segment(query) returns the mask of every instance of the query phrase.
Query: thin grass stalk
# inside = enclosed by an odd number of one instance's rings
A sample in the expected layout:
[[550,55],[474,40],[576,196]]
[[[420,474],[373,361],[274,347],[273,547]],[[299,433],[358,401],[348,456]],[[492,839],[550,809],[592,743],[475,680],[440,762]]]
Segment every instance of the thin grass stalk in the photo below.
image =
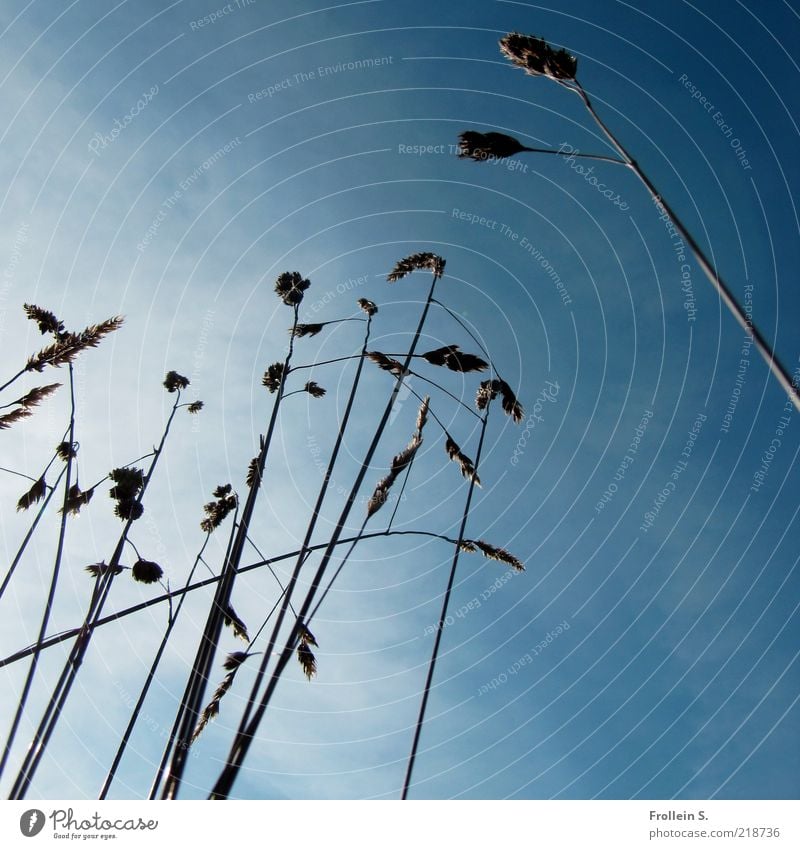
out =
[[249,487],[247,498],[231,551],[222,568],[222,577],[218,585],[196,655],[183,700],[179,708],[180,719],[169,769],[165,778],[162,799],[175,799],[180,786],[193,733],[202,709],[205,692],[223,625],[225,609],[228,605],[246,541],[250,523],[263,479],[263,474],[277,419],[294,348],[295,332],[298,322],[298,304],[293,305],[293,321],[288,349],[266,434],[258,454],[253,485]]
[[[67,659],[14,782],[9,798],[16,799],[24,798],[48,745],[60,717],[89,646],[93,632],[91,624],[98,619],[109,593],[114,576],[114,568],[119,565],[127,536],[134,519],[127,518],[105,573],[96,579],[89,606],[89,610],[77,634],[75,642]],[[136,500],[140,504],[151,481],[171,428],[172,423],[179,407],[180,395],[179,391],[164,429],[159,445],[153,452],[153,458]],[[37,641],[40,651],[43,646]]]
[[[281,675],[294,653],[294,647],[298,634],[298,627],[306,616],[343,531],[352,508],[389,419],[404,379],[404,375],[412,359],[429,311],[439,276],[435,271],[430,289],[416,330],[401,370],[397,377],[382,417],[377,427],[355,480],[306,596],[295,624],[292,628],[266,687],[258,707],[246,727],[237,732],[231,747],[226,764],[215,783],[209,798],[214,799],[226,799],[239,772]],[[265,658],[270,656],[265,651]]]
[[[201,580],[181,589],[174,590],[141,602],[97,620],[89,625],[89,631],[120,620],[148,608],[165,602],[170,603],[175,599],[197,590],[212,586],[220,581],[221,576],[216,575]],[[37,649],[43,650],[59,644],[75,637],[80,633],[81,628],[74,628],[48,638],[41,642],[20,650],[0,660],[0,668],[12,665],[32,655]],[[457,544],[457,540],[434,532],[418,530],[384,530],[366,533],[361,536],[361,540],[400,535],[416,535],[439,539],[452,544]],[[240,568],[238,573],[243,574],[273,563],[295,558],[301,553],[300,548],[253,563]],[[325,541],[308,547],[308,552],[312,553],[327,548],[329,542]],[[346,545],[355,540],[356,536],[339,539],[337,545]]]
[[[182,716],[180,708],[176,713],[171,731],[163,750],[162,755],[148,794],[148,800],[154,800],[158,793],[178,732]],[[228,561],[236,535],[238,524],[238,503],[228,538],[225,555],[223,562]],[[222,573],[192,586],[195,588],[216,584],[218,585],[222,578]]]
[[[418,716],[415,726],[412,744],[402,789],[401,800],[407,799],[429,698],[434,672],[446,619],[460,553],[476,483],[474,477],[470,480],[459,532],[458,541],[454,548],[453,560],[442,604],[440,616],[429,663]],[[483,418],[475,462],[475,469],[479,467],[489,415],[490,403]]]
[[[66,473],[66,463],[42,502],[33,521],[17,551],[13,560],[0,587],[0,599],[2,598],[25,551],[36,529],[40,520],[44,514],[49,503],[57,490],[59,483]],[[65,491],[69,489],[68,485]],[[2,770],[0,767],[0,774]]]
[[0,386],[0,393],[22,376],[28,371],[26,368],[23,368],[12,377]]
[[719,273],[691,234],[645,173],[599,116],[581,84],[575,79],[572,83],[563,85],[578,95],[592,118],[612,145],[643,184],[653,200],[661,205],[682,237],[690,247],[697,261],[705,275],[733,316],[753,342],[772,373],[791,400],[795,408],[800,412],[800,395],[789,374],[770,345],[746,314]]
[[[102,801],[106,798],[141,712],[142,708],[175,625],[186,597],[184,592],[174,610],[170,610],[167,626],[144,682],[141,688],[127,726],[121,737],[116,753],[99,792],[98,799]],[[187,578],[184,589],[191,585],[192,579],[210,539],[209,531],[197,555]]]
[[356,371],[334,443],[301,548],[299,549],[295,566],[285,591],[284,598],[257,673],[237,730],[237,734],[243,731],[249,719],[251,709],[255,702],[272,652],[277,642],[279,632],[291,603],[291,599],[303,565],[306,561],[311,550],[310,543],[318,521],[345,435],[359,386],[370,338],[372,317],[371,313],[367,318],[365,335]]
[[[65,464],[63,502],[54,562],[49,589],[39,628],[37,639],[37,646],[41,643],[45,636],[53,605],[60,572],[69,514],[66,508],[70,490],[73,459],[73,455],[70,451]],[[41,648],[34,651],[29,669],[25,679],[12,723],[0,759],[0,777],[6,766],[27,702],[37,667]],[[73,366],[70,362],[69,367],[70,415],[67,433],[67,438],[71,445],[74,441],[75,427],[75,403]],[[27,543],[28,536],[23,546]]]
[[[324,601],[331,589],[334,583],[348,561],[357,544],[366,538],[364,532],[370,517],[368,514],[364,519],[358,533],[351,539],[349,547],[345,553],[339,565],[314,606],[309,612],[303,621],[298,616],[298,622],[302,622],[306,627],[310,627],[311,623],[319,608]],[[382,535],[388,535],[387,531]]]

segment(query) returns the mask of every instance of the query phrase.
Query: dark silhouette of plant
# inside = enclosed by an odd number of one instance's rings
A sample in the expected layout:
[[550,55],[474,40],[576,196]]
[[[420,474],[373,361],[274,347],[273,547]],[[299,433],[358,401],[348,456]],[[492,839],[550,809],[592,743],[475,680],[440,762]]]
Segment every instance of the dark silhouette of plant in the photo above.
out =
[[[739,324],[753,341],[760,354],[796,409],[800,410],[800,393],[770,344],[737,301],[732,292],[698,243],[647,175],[597,113],[587,93],[577,78],[577,58],[563,49],[554,49],[541,38],[512,31],[499,41],[501,53],[516,66],[530,75],[547,77],[580,98],[592,119],[619,156],[619,160],[595,155],[591,158],[621,163],[632,171],[644,186],[653,201],[661,207],[690,248],[702,270],[722,301]],[[512,137],[497,133],[481,133],[466,131],[460,135],[459,156],[479,161],[510,156],[531,150]]]

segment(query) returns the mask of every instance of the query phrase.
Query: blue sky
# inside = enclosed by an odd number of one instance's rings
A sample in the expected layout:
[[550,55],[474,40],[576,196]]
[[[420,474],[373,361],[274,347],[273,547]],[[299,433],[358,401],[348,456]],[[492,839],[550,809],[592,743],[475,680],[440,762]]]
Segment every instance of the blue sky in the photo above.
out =
[[[133,538],[180,585],[203,539],[197,523],[215,485],[230,480],[239,492],[272,403],[259,381],[266,366],[283,357],[291,315],[271,291],[279,272],[297,269],[313,281],[300,312],[306,322],[355,316],[358,296],[379,303],[371,347],[399,353],[416,323],[428,280],[417,274],[390,287],[384,277],[399,257],[430,249],[448,260],[438,297],[478,334],[527,410],[521,426],[493,413],[468,533],[510,549],[528,570],[507,580],[502,564],[462,556],[450,611],[466,610],[445,632],[411,795],[418,798],[798,798],[798,673],[797,467],[800,433],[796,413],[783,425],[785,398],[752,348],[739,382],[744,335],[721,305],[691,256],[684,259],[635,175],[614,164],[594,162],[594,173],[626,206],[614,205],[562,157],[528,155],[495,166],[458,160],[452,149],[466,129],[508,132],[528,145],[611,154],[577,98],[554,83],[511,68],[496,43],[509,30],[540,35],[578,55],[578,77],[602,115],[716,263],[792,374],[798,366],[796,269],[800,258],[797,194],[798,16],[797,4],[613,2],[355,3],[75,3],[57,9],[40,1],[0,13],[0,96],[5,116],[0,167],[0,332],[9,376],[41,342],[20,307],[33,300],[76,327],[123,313],[124,327],[76,367],[81,480],[92,481],[151,449],[172,401],[159,385],[172,368],[192,378],[188,396],[207,405],[199,419],[180,418]],[[244,798],[397,798],[451,555],[448,545],[419,536],[362,543],[317,617],[319,676],[310,684],[291,666],[234,791]],[[30,797],[93,797],[165,625],[163,605],[107,628],[97,637]],[[296,547],[320,481],[315,448],[328,449],[353,375],[353,363],[313,370],[327,397],[287,399],[256,515],[255,543],[273,555]],[[211,597],[201,590],[188,601],[111,796],[136,799],[146,793]],[[398,512],[398,527],[453,533],[467,489],[431,427]],[[109,555],[119,525],[102,492],[71,528],[52,632],[79,618],[90,588],[82,567]],[[53,516],[3,607],[3,655],[33,640],[51,560]],[[202,799],[216,775],[252,679],[244,666],[215,721],[194,747],[183,796]],[[4,433],[3,466],[34,475],[61,434],[65,390],[28,422]],[[387,375],[369,369],[335,484],[348,487],[391,388]],[[238,579],[233,603],[253,631],[275,601],[276,579],[260,569]],[[359,351],[362,325],[344,323],[296,344],[299,361],[325,360]],[[371,487],[413,432],[416,400],[405,395],[386,432],[365,486]],[[469,455],[477,448],[477,420],[432,389],[434,408]],[[4,473],[3,559],[11,558],[28,525],[13,509],[21,479]],[[476,347],[452,319],[437,309],[426,325],[422,345]],[[44,655],[29,712],[36,718],[64,656],[56,648]],[[471,404],[478,379],[431,369],[425,373]],[[120,609],[156,592],[120,579],[110,603]],[[24,663],[2,670],[7,694],[22,686]],[[217,531],[207,560],[218,569],[226,538]],[[324,511],[325,524],[338,516],[339,492]],[[760,487],[753,478],[778,437]],[[6,698],[0,712],[6,728],[15,700]],[[19,759],[32,729],[27,724],[16,743]],[[226,632],[223,652],[240,648]]]

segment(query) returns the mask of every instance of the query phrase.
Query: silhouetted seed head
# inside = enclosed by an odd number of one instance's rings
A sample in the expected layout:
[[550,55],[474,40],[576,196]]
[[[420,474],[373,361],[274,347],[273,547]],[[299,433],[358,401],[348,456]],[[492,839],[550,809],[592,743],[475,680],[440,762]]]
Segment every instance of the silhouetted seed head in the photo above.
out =
[[435,277],[440,278],[443,274],[446,262],[444,259],[435,254],[428,252],[420,252],[412,255],[400,260],[386,278],[391,283],[401,279],[415,270],[428,270],[432,271]]
[[451,370],[462,373],[487,370],[489,363],[474,355],[461,352],[458,345],[450,345],[419,355],[432,365],[445,366]]
[[419,408],[416,423],[417,433],[421,435],[421,433],[427,421],[430,402],[430,396],[425,396]]
[[62,385],[59,383],[55,383],[34,388],[24,395],[15,401],[10,403],[18,404],[23,407],[27,408],[36,406],[58,389]]
[[224,624],[232,629],[235,637],[243,639],[245,642],[249,642],[249,638],[246,626],[242,620],[238,616],[230,604],[225,608],[224,617]]
[[131,499],[122,499],[117,502],[115,506],[115,514],[122,520],[126,520],[136,521],[144,514],[144,508],[141,502]]
[[140,469],[133,467],[122,467],[114,469],[108,476],[115,484],[109,491],[109,496],[117,502],[115,506],[115,514],[122,520],[137,520],[143,515],[144,509],[142,505],[137,499],[144,485],[144,472]]
[[314,636],[306,626],[301,624],[298,628],[299,637],[300,641],[316,647],[318,647],[318,644]]
[[488,405],[490,401],[495,399],[497,395],[497,385],[498,381],[487,380],[481,382],[476,394],[476,406],[478,410],[483,411]]
[[515,423],[521,422],[524,416],[524,411],[522,406],[518,401],[514,393],[506,382],[502,380],[493,382],[497,384],[496,389],[502,394],[502,407],[505,413],[510,416]]
[[60,512],[75,515],[79,514],[81,507],[89,503],[94,493],[94,487],[85,492],[81,491],[80,486],[76,484],[70,487],[64,506]]
[[378,367],[395,375],[398,376],[402,373],[403,367],[400,362],[387,356],[380,352],[376,351],[366,353],[367,358],[374,362]]
[[205,532],[210,533],[221,524],[230,512],[236,508],[237,504],[237,496],[232,492],[232,488],[230,484],[217,486],[212,495],[218,500],[205,504],[203,508],[206,516],[201,522],[201,527]]
[[464,131],[459,136],[458,158],[470,158],[478,162],[503,159],[532,149],[523,145],[516,138],[500,133],[494,132],[482,133],[475,131]]
[[392,476],[387,476],[378,483],[373,493],[367,503],[367,516],[370,517],[380,509],[386,502],[388,498],[389,490],[393,482]]
[[306,677],[310,681],[317,671],[317,667],[316,660],[307,643],[302,642],[298,645],[297,652],[298,660]]
[[292,330],[290,327],[290,331],[295,337],[300,338],[307,336],[316,336],[323,328],[325,323],[319,323],[317,324],[297,324]]
[[299,272],[295,271],[293,272],[284,272],[276,279],[275,288],[276,294],[282,299],[283,303],[289,306],[294,306],[298,305],[302,302],[304,291],[308,289],[310,285],[310,281],[303,278]]
[[149,584],[159,581],[163,574],[162,568],[155,562],[140,559],[132,566],[132,577],[138,582]]
[[369,300],[363,298],[359,298],[357,302],[358,306],[369,316],[375,315],[378,311],[377,305],[373,302]]
[[412,462],[422,442],[422,437],[417,433],[412,438],[407,447],[393,458],[390,470],[390,476],[393,482]]
[[326,390],[313,381],[310,381],[305,384],[304,389],[310,395],[315,398],[321,398],[326,394]]
[[7,429],[13,424],[32,415],[32,411],[28,408],[20,407],[8,413],[0,416],[0,429]]
[[535,36],[528,36],[513,31],[502,38],[499,43],[502,52],[511,62],[531,75],[543,75],[559,81],[574,79],[577,71],[577,58],[563,49],[555,50],[542,39]]
[[202,401],[196,401],[189,404],[186,411],[190,414],[196,414],[200,412],[203,408],[204,404]]
[[396,480],[410,465],[413,461],[414,457],[422,442],[422,437],[418,429],[404,450],[394,456],[389,473],[379,481],[372,495],[367,503],[367,514],[369,518],[382,507],[388,499],[389,491]]
[[472,553],[476,553],[478,550],[474,543],[470,540],[463,539],[459,542],[458,546],[460,550],[465,552]]
[[445,449],[450,459],[458,464],[463,477],[474,482],[476,486],[481,486],[480,480],[477,474],[472,460],[464,454],[452,438],[448,435],[446,439]]
[[17,511],[26,510],[30,508],[30,506],[44,498],[46,491],[46,484],[44,476],[41,476],[19,500],[17,504]]
[[521,561],[505,550],[491,545],[482,540],[471,540],[469,542],[480,550],[486,558],[505,563],[517,571],[525,571],[525,568]]
[[246,478],[246,485],[251,489],[259,478],[258,465],[258,458],[256,457],[251,460],[248,466],[248,470]]
[[44,335],[51,333],[58,338],[64,333],[64,324],[51,312],[34,305],[25,303],[24,309],[28,318],[36,322],[41,334]]
[[111,566],[107,565],[104,561],[86,566],[85,569],[89,574],[96,578],[107,574],[118,575],[123,571],[123,567],[119,565]]
[[71,458],[73,458],[77,455],[78,445],[77,441],[72,443],[64,441],[59,444],[56,449],[56,453],[60,460],[66,461]]
[[[201,713],[191,738],[191,742],[194,743],[211,720],[213,720],[219,713],[220,704],[221,700],[231,687],[238,667],[238,665],[226,675],[213,694],[211,700]],[[228,658],[232,657],[234,655],[229,655]]]
[[282,363],[278,362],[269,366],[264,375],[262,381],[262,385],[266,387],[270,393],[274,393],[280,389],[284,371],[284,367]]
[[119,328],[123,322],[122,317],[115,316],[97,325],[93,325],[78,333],[64,333],[59,335],[58,340],[30,357],[26,364],[25,371],[34,370],[40,372],[47,366],[58,367],[68,363],[72,363],[76,356],[89,348],[97,347],[99,343],[105,336]]
[[144,474],[142,470],[135,467],[122,467],[114,469],[109,475],[109,478],[116,484],[109,490],[109,494],[112,499],[119,500],[126,500],[135,499],[141,490],[144,484]]
[[228,654],[223,664],[223,668],[230,671],[237,669],[245,660],[251,656],[250,653],[242,651],[236,651]]
[[181,375],[175,371],[169,371],[166,375],[163,385],[170,394],[180,390],[186,389],[190,384],[189,379]]

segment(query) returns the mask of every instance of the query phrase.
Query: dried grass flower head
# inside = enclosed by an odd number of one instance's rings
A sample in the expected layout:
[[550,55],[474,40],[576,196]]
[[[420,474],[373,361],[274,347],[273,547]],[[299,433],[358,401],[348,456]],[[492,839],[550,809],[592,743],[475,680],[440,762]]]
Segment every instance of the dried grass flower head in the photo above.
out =
[[503,37],[499,43],[501,51],[511,62],[531,75],[543,75],[558,81],[574,79],[577,71],[577,58],[564,49],[554,49],[541,38],[513,32]]
[[25,371],[33,371],[42,372],[46,366],[58,367],[62,365],[72,363],[78,354],[90,348],[97,347],[104,337],[118,329],[123,324],[123,319],[118,316],[114,316],[99,324],[89,326],[79,333],[63,332],[58,334],[55,342],[47,346],[29,358],[25,367]]
[[138,582],[149,584],[157,582],[160,580],[163,574],[163,570],[156,562],[138,559],[132,568],[132,577]]
[[200,412],[203,408],[204,404],[202,401],[196,401],[189,404],[186,411],[190,414],[196,414]]
[[367,299],[363,298],[359,298],[357,302],[358,306],[370,317],[374,315],[378,312],[378,308],[375,303]]
[[140,469],[133,467],[123,467],[112,470],[109,476],[114,483],[114,485],[109,491],[109,496],[116,501],[115,508],[115,513],[121,520],[137,520],[142,516],[144,509],[142,505],[137,499],[144,485],[144,472]]
[[74,458],[77,454],[78,446],[78,442],[72,442],[64,441],[59,444],[56,449],[56,453],[59,459],[66,461],[71,458]]
[[64,501],[64,505],[60,512],[65,514],[78,515],[82,507],[90,502],[94,493],[94,486],[86,491],[82,491],[79,484],[71,486]]
[[319,647],[315,637],[305,625],[301,623],[298,626],[298,635],[299,643],[297,649],[297,657],[302,669],[309,681],[316,674],[317,670],[316,658],[310,648],[311,645]]
[[312,337],[318,334],[325,327],[324,323],[317,323],[313,324],[305,323],[299,323],[294,328],[290,328],[289,332],[297,338],[302,338],[306,336]]
[[487,362],[474,355],[461,352],[458,345],[449,345],[419,355],[432,365],[445,366],[451,370],[462,373],[486,370],[490,366]]
[[310,395],[315,398],[321,398],[326,394],[326,390],[313,381],[308,381],[304,387],[304,391]]
[[231,484],[219,485],[212,494],[216,500],[205,504],[203,508],[206,516],[201,522],[201,528],[209,534],[220,525],[231,511],[235,509],[238,503],[236,494],[232,492],[232,488]]
[[294,271],[292,272],[284,272],[276,279],[275,286],[275,292],[282,299],[283,303],[289,306],[297,306],[303,301],[303,293],[310,287],[310,281],[303,278],[299,272]]
[[398,377],[403,372],[403,365],[398,361],[389,357],[382,353],[377,351],[366,352],[367,358],[377,365],[381,369],[389,372]]
[[435,277],[439,278],[443,275],[446,262],[442,257],[430,252],[420,252],[399,260],[387,277],[388,282],[392,283],[403,278],[415,270],[428,270],[432,271]]
[[515,423],[520,423],[524,416],[524,410],[508,383],[500,379],[482,381],[476,394],[476,406],[478,410],[484,410],[493,399],[500,393],[502,397],[502,407],[505,413],[510,416]]
[[463,453],[457,443],[448,434],[446,438],[445,448],[449,458],[459,466],[462,476],[466,479],[471,481],[477,486],[481,486],[481,482],[473,462],[468,456]]
[[496,547],[482,540],[472,540],[466,539],[461,541],[459,546],[463,551],[471,553],[481,552],[486,558],[505,563],[513,568],[517,572],[525,571],[524,564],[517,558],[501,547]]
[[27,492],[20,497],[17,504],[17,511],[26,510],[30,508],[35,503],[43,499],[46,493],[46,485],[45,478],[43,475],[33,484]]
[[23,306],[28,319],[36,322],[38,326],[40,333],[44,335],[51,333],[57,338],[61,337],[65,332],[64,324],[51,312],[32,304],[25,303]]
[[224,611],[223,620],[225,625],[232,628],[234,637],[239,638],[246,642],[250,642],[247,628],[244,622],[236,613],[232,606],[228,604]]
[[178,372],[171,370],[166,375],[163,385],[170,394],[180,390],[186,389],[190,384],[189,379],[179,374]]
[[96,578],[105,575],[118,575],[123,571],[123,567],[117,564],[112,566],[107,564],[103,561],[97,563],[88,565],[84,568],[90,575]]
[[477,162],[503,159],[533,149],[522,145],[516,138],[497,132],[482,133],[475,131],[465,131],[459,135],[458,157],[463,158],[470,158]]
[[280,389],[284,373],[284,364],[277,362],[268,367],[262,379],[262,385],[266,387],[270,393],[275,393]]

